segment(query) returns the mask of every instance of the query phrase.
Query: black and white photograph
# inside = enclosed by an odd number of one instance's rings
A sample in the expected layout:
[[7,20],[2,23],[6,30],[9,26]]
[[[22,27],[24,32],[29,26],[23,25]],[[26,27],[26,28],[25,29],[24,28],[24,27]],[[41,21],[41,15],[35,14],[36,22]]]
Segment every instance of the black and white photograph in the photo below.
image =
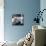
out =
[[12,15],[12,25],[24,25],[24,15],[22,14],[16,14]]

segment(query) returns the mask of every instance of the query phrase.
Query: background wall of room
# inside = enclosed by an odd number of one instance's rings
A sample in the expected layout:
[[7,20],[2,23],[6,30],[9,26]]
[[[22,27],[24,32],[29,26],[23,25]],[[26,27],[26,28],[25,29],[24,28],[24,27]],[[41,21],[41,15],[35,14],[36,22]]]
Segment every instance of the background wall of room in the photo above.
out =
[[0,0],[0,42],[4,41],[4,0]]
[[[5,1],[4,14],[4,29],[5,27],[4,32],[4,34],[5,38],[4,36],[5,40],[10,41],[18,41],[19,39],[24,37],[27,33],[31,31],[32,27],[32,23],[34,22],[32,22],[35,16],[36,17],[38,15],[34,14],[39,11],[40,7],[40,0],[5,0],[4,3]],[[14,14],[18,14],[19,12],[20,14],[23,13],[24,15],[24,25],[22,26],[12,26],[12,15]]]
[[[41,10],[46,9],[46,4],[46,0],[41,0],[40,3],[40,10],[43,11]],[[42,23],[42,20],[40,24],[44,26],[46,26],[46,19],[45,21],[46,17],[46,10],[43,12],[43,19],[44,19]]]

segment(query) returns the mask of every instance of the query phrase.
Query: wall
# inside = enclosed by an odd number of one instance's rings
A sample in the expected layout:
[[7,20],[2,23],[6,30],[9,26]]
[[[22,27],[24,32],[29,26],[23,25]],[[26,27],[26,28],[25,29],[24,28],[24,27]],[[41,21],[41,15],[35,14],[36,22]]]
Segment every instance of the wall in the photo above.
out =
[[[36,16],[35,12],[39,11],[40,7],[40,0],[5,0],[4,3],[5,1],[4,14],[4,25],[5,29],[4,30],[5,40],[10,41],[17,41],[21,38],[25,36],[30,30],[31,32],[32,25],[32,21],[35,16],[36,18]],[[12,26],[12,21],[11,23],[12,17],[12,15],[17,13],[23,13],[24,15],[24,26]]]
[[[41,11],[44,9],[46,9],[46,4],[46,0],[41,0],[40,3],[40,7]],[[46,17],[46,10],[43,12],[43,16],[42,16],[44,20],[43,19],[43,23],[41,20],[40,24],[44,26],[46,26],[46,19],[45,21]]]
[[0,42],[4,41],[4,4],[3,1],[5,0],[0,0]]

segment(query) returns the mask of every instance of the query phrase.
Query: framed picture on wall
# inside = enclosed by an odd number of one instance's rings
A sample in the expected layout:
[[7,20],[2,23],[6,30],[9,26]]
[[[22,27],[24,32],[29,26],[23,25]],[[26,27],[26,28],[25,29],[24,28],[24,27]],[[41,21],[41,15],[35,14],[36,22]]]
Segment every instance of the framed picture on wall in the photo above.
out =
[[24,25],[24,15],[22,14],[13,14],[12,17],[12,25]]

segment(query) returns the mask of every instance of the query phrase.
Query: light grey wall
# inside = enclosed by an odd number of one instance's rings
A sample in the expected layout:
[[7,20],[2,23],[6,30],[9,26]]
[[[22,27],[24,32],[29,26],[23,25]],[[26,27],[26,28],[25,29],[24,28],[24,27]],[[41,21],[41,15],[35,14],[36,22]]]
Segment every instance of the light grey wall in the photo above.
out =
[[[42,18],[43,16],[43,23],[41,20],[40,25],[45,26],[46,26],[46,10],[43,12]],[[40,10],[43,11],[41,10],[46,9],[46,4],[46,0],[41,0],[40,3]]]
[[[39,12],[40,6],[40,0],[5,0],[5,4],[4,15],[4,21],[5,19],[4,24],[5,28],[4,31],[5,38],[4,36],[5,40],[10,41],[17,41],[21,38],[25,36],[30,30],[31,32],[32,25],[32,21],[35,16],[36,18],[36,14],[35,14],[38,10]],[[12,26],[12,20],[11,22],[12,18],[12,15],[17,13],[23,13],[24,15],[24,26]]]

